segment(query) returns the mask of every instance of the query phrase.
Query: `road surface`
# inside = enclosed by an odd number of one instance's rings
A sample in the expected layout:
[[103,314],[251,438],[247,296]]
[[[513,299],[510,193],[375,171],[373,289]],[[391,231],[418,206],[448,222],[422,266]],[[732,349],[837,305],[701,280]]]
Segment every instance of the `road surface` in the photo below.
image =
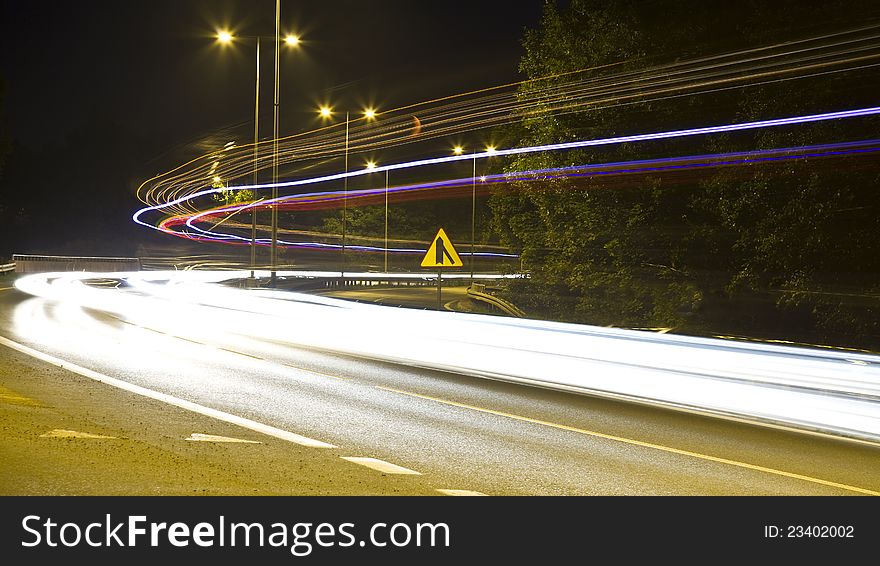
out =
[[[70,404],[86,407],[90,421],[131,436],[165,456],[131,464],[128,481],[133,493],[146,493],[178,481],[195,490],[214,469],[221,479],[223,493],[277,492],[272,477],[287,493],[557,495],[851,495],[880,493],[880,450],[875,444],[809,434],[608,399],[386,362],[234,334],[205,332],[195,319],[192,326],[148,325],[114,314],[27,295],[6,284],[0,292],[0,337],[73,365],[78,374],[50,368],[51,363],[29,359],[4,345],[4,367],[29,367],[16,377],[6,368],[0,420],[10,422],[23,405],[15,397],[62,404],[53,384],[64,380],[67,390],[90,389],[90,395],[70,395]],[[6,493],[52,492],[52,478],[29,480],[27,428],[17,428],[21,441],[6,448],[3,483]],[[78,482],[57,481],[55,492],[118,493],[92,459]],[[261,444],[195,441],[193,432],[255,441]],[[239,477],[243,470],[254,470],[257,483],[233,478],[221,470],[226,456]],[[132,386],[133,392],[94,383],[89,372]],[[108,440],[95,439],[109,459],[115,452]],[[300,480],[290,482],[290,462],[296,462]],[[44,447],[48,438],[33,434],[30,442]],[[88,404],[90,396],[107,397],[106,403]],[[152,391],[153,399],[133,394]],[[74,458],[59,465],[78,466]],[[365,336],[376,329],[360,328]]]

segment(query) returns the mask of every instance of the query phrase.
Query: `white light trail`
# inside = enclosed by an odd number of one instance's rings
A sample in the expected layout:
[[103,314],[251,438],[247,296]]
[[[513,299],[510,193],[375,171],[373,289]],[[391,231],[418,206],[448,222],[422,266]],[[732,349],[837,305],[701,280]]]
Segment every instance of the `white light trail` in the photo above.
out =
[[[265,184],[242,185],[222,188],[213,188],[195,192],[173,200],[140,209],[133,214],[132,220],[141,225],[161,231],[159,227],[139,219],[145,213],[175,206],[198,197],[215,193],[221,190],[255,190],[279,187],[289,187],[300,186],[383,172],[468,160],[474,160],[492,157],[540,152],[565,150],[589,147],[693,136],[764,128],[866,116],[880,114],[880,106],[859,109],[748,122],[669,131],[586,140],[562,143],[487,151],[465,155],[454,155],[379,166],[372,169],[363,169],[317,177]],[[263,200],[262,205],[269,205],[283,201],[286,196],[273,199]]]
[[[531,320],[393,308],[288,292],[239,289],[216,284],[249,273],[188,271],[117,274],[60,273],[31,275],[15,282],[20,290],[55,301],[114,313],[132,324],[154,329],[172,329],[177,336],[207,340],[224,335],[313,347],[369,358],[639,402],[880,443],[880,355],[817,350]],[[96,288],[81,283],[85,278],[123,278],[133,289]],[[132,361],[153,355],[146,342],[140,352],[132,351]],[[24,335],[46,329],[29,329],[23,321],[16,330]],[[88,342],[88,329],[78,322],[82,340]],[[32,317],[16,317],[16,324]]]

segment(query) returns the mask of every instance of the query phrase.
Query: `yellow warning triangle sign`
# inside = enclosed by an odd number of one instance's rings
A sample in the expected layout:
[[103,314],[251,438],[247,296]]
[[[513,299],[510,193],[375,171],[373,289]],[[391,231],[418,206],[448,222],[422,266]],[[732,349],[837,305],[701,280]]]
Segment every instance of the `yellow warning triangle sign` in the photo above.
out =
[[423,267],[459,267],[463,266],[463,262],[456,251],[451,241],[442,228],[440,228],[431,245],[422,260],[420,265]]

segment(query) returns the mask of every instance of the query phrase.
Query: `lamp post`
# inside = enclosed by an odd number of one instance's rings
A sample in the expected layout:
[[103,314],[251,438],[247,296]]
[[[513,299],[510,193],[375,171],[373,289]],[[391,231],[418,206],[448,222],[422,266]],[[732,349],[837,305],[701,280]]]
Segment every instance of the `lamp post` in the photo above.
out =
[[472,194],[471,227],[470,269],[470,282],[472,288],[474,283],[475,259],[475,206],[476,184],[476,151],[474,151],[472,159],[473,163],[472,180]]
[[[277,243],[278,221],[278,206],[277,202],[278,194],[278,147],[279,125],[280,85],[280,45],[281,41],[280,30],[280,0],[276,0],[276,23],[275,46],[275,77],[274,100],[273,153],[273,180],[272,195],[273,203],[271,207],[272,235],[270,261],[271,267],[270,286],[275,286],[277,274]],[[284,43],[290,47],[297,47],[300,42],[299,36],[288,34],[284,39]]]
[[[387,216],[388,180],[388,172],[386,169],[385,203],[385,244],[384,248],[385,264],[385,272],[387,272],[387,227],[388,225],[387,220]],[[377,165],[375,161],[370,160],[366,162],[366,169],[369,171],[374,171]]]
[[[349,161],[349,139],[350,111],[346,111],[345,126],[344,161],[343,194],[342,237],[341,252],[341,278],[345,278],[345,260],[347,216],[348,179]],[[332,107],[324,105],[319,108],[319,113],[322,119],[327,119],[332,118],[333,112]],[[367,108],[363,110],[363,119],[367,122],[376,119],[376,110],[373,108]]]
[[[471,229],[470,256],[470,276],[471,286],[474,282],[475,262],[475,220],[476,184],[477,180],[476,171],[476,149],[472,153],[472,184]],[[463,146],[455,146],[452,151],[456,155],[462,155],[464,151]],[[485,151],[490,155],[496,152],[494,146],[488,146]]]
[[[275,47],[273,119],[273,154],[272,158],[273,180],[271,215],[271,249],[270,254],[271,282],[274,286],[276,278],[277,230],[278,215],[275,200],[278,196],[277,182],[278,178],[278,143],[280,76],[280,0],[276,0],[275,20],[276,26],[274,39]],[[260,60],[261,36],[242,36],[256,41],[256,65],[254,127],[254,160],[253,183],[258,185],[259,131]],[[255,278],[256,264],[256,207],[252,208],[251,241],[251,278]],[[227,30],[220,30],[217,34],[217,40],[222,44],[229,44],[238,38]],[[297,47],[300,41],[298,36],[289,33],[284,39],[285,44],[292,47]]]
[[270,265],[271,269],[270,280],[270,286],[275,287],[277,274],[276,267],[277,229],[277,204],[278,190],[277,186],[278,172],[278,153],[279,105],[280,83],[279,79],[280,69],[280,0],[276,0],[275,13],[274,68],[275,79],[274,84],[273,113],[272,178],[272,203],[270,207],[271,213],[271,232]]
[[384,272],[388,274],[388,201],[389,179],[389,171],[386,169],[385,182],[385,214],[384,237]]
[[[253,158],[254,162],[253,177],[253,183],[256,187],[258,183],[258,157],[259,153],[258,149],[259,137],[259,104],[260,82],[260,38],[257,36],[256,45],[256,65],[254,125],[254,141]],[[251,272],[250,276],[253,281],[255,279],[256,265],[256,235],[257,221],[256,223],[257,209],[255,205],[251,210],[251,217],[252,221],[251,232]]]
[[[475,237],[475,206],[476,184],[476,157],[474,154],[473,165],[472,188],[472,215],[471,238],[471,285],[473,285],[474,275],[474,265],[475,257],[474,253]],[[490,145],[486,147],[486,153],[490,156],[496,153],[496,148]],[[483,176],[480,181],[485,179]]]
[[[253,185],[258,184],[258,160],[259,154],[258,150],[259,136],[259,107],[260,85],[260,37],[256,35],[255,78],[254,129],[253,172]],[[250,258],[251,270],[250,275],[251,279],[255,279],[256,263],[256,207],[253,207],[251,213],[252,222],[251,229],[251,243]],[[230,44],[235,38],[229,30],[222,30],[218,32],[216,37],[218,42],[224,45]]]
[[346,267],[345,262],[346,257],[345,253],[346,239],[347,196],[348,190],[348,162],[349,140],[349,126],[350,114],[347,110],[346,114],[345,129],[344,170],[345,175],[344,180],[344,193],[343,204],[342,229],[341,258],[340,256],[341,277],[344,281]]

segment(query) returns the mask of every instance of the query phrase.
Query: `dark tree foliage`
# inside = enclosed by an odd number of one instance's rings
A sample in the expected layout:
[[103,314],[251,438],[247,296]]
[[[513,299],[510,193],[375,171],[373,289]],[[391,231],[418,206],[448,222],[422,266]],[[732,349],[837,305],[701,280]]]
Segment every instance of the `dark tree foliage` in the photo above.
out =
[[[880,217],[876,192],[880,179],[876,157],[827,158],[713,169],[698,176],[644,175],[617,183],[603,177],[521,183],[492,195],[493,227],[506,245],[520,253],[530,278],[511,287],[509,297],[536,316],[590,324],[635,327],[673,327],[678,332],[711,335],[724,334],[880,349]],[[735,3],[571,0],[564,9],[548,1],[540,27],[526,32],[521,70],[529,78],[552,77],[522,84],[521,97],[569,83],[572,71],[594,70],[573,76],[604,76],[649,68],[653,65],[782,43],[877,23],[880,12],[874,3],[833,1],[821,3],[748,1]],[[609,101],[573,111],[536,108],[523,117],[513,133],[522,146],[833,111],[875,105],[879,71],[870,67],[839,73],[800,73],[800,78],[782,81],[753,80],[746,86],[676,97]],[[519,156],[504,165],[509,172],[570,165],[828,143],[876,137],[878,119],[863,119],[770,129],[758,132]]]

